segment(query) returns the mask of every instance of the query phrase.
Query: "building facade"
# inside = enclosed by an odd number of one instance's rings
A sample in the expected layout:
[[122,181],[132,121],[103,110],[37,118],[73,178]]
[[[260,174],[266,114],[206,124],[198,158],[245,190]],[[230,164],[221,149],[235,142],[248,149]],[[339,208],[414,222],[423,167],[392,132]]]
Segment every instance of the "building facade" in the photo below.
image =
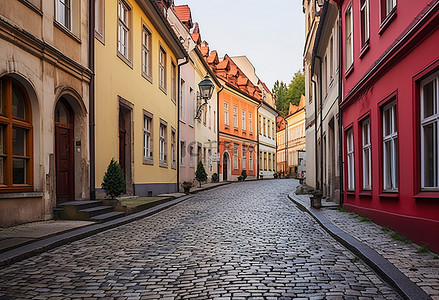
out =
[[311,75],[313,80],[316,84],[315,89],[315,99],[314,103],[315,119],[315,135],[316,141],[314,150],[316,154],[315,168],[316,180],[316,188],[322,190],[324,197],[329,200],[340,203],[340,142],[340,132],[339,105],[341,97],[338,51],[339,39],[339,31],[338,8],[336,3],[331,1],[326,1],[320,12],[319,22],[313,47],[311,62]]
[[[305,156],[306,150],[305,126],[306,120],[305,101],[305,96],[302,96],[298,106],[290,104],[288,116],[285,117],[285,146],[286,152],[285,157],[285,175],[291,177],[295,178],[299,177],[299,163],[302,167],[304,163],[301,159]],[[301,173],[300,178],[306,174]]]
[[[10,226],[22,223],[53,218],[52,210],[57,204],[76,199],[89,199],[89,88],[92,75],[90,71],[88,1],[84,0],[75,1],[67,7],[64,1],[45,1],[44,6],[40,0],[2,1],[0,5],[0,58],[2,62],[0,69],[0,227]],[[65,13],[69,13],[69,18],[65,18]]]
[[127,194],[145,196],[177,191],[178,103],[179,59],[183,59],[188,55],[166,19],[165,12],[154,0],[113,0],[111,1],[97,1],[96,14],[95,64],[96,72],[95,106],[96,114],[96,159],[96,190],[101,193],[100,185],[107,167],[111,159],[115,158],[119,161],[125,176]]
[[439,251],[439,223],[438,142],[437,118],[439,75],[438,43],[439,39],[439,1],[340,1],[343,29],[343,91],[344,97],[341,107],[343,123],[344,194],[344,207],[370,218],[380,225],[389,227],[419,244],[425,244],[435,251]]
[[276,149],[277,163],[277,172],[281,178],[282,177],[285,176],[287,168],[287,161],[286,138],[286,123],[285,119],[281,116],[276,117],[276,139],[277,145]]

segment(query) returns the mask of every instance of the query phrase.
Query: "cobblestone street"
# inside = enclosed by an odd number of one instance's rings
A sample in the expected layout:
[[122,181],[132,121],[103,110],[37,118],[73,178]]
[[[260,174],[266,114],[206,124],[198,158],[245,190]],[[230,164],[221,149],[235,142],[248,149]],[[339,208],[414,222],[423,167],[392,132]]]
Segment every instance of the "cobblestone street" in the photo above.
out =
[[191,199],[155,215],[55,249],[4,268],[0,272],[0,298],[23,299],[82,299],[87,298],[120,299],[154,299],[158,298],[177,299],[290,299],[294,298],[313,299],[400,299],[397,294],[360,260],[329,236],[308,214],[301,211],[286,197],[296,183],[292,180],[270,180],[237,183],[224,186],[197,194]]

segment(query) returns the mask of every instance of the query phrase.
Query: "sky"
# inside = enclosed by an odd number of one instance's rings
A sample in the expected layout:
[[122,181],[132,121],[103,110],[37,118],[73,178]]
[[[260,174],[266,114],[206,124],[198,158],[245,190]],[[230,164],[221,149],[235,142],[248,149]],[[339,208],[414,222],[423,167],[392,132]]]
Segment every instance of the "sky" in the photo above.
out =
[[275,80],[282,81],[289,84],[295,72],[303,69],[304,25],[304,16],[301,0],[279,0],[275,1],[257,0],[174,0],[175,5],[187,4],[191,7],[192,20],[199,23],[201,38],[209,43],[210,50],[217,50],[220,58],[226,54],[230,56],[237,56],[246,55],[255,67],[257,76],[272,90]]

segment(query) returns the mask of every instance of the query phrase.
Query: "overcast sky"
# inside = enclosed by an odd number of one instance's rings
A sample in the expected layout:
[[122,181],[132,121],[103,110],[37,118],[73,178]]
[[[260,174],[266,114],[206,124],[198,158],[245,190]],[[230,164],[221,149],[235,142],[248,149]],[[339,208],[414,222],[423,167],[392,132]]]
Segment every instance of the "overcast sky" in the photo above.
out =
[[217,50],[220,57],[226,54],[233,56],[246,55],[255,67],[257,75],[271,90],[276,80],[281,80],[288,84],[296,71],[303,69],[302,57],[304,42],[304,17],[301,0],[281,0],[275,1],[253,0],[175,0],[175,5],[185,4],[190,5],[193,22],[199,22],[201,38],[209,43],[210,50]]

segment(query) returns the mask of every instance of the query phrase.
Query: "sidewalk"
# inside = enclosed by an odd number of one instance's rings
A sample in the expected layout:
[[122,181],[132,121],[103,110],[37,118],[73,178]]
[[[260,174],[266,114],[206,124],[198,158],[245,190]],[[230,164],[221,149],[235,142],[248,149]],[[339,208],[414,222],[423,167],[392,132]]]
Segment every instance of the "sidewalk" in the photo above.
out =
[[400,236],[388,229],[380,226],[363,217],[336,207],[322,200],[323,207],[319,210],[310,207],[309,195],[298,195],[292,193],[288,196],[300,208],[308,213],[331,235],[338,240],[365,262],[403,295],[406,299],[428,299],[439,300],[439,255],[409,241],[397,240]]
[[[85,221],[57,220],[51,220],[28,223],[6,228],[0,228],[0,266],[7,265],[73,241],[78,240],[109,229],[149,216],[193,197],[192,195],[186,195],[183,193],[174,193],[170,194],[164,194],[159,196],[171,196],[176,199],[152,207],[143,211],[125,216],[108,222],[100,223]],[[231,183],[229,182],[221,182],[217,183],[208,183],[196,188],[191,189],[191,194],[210,189]]]

